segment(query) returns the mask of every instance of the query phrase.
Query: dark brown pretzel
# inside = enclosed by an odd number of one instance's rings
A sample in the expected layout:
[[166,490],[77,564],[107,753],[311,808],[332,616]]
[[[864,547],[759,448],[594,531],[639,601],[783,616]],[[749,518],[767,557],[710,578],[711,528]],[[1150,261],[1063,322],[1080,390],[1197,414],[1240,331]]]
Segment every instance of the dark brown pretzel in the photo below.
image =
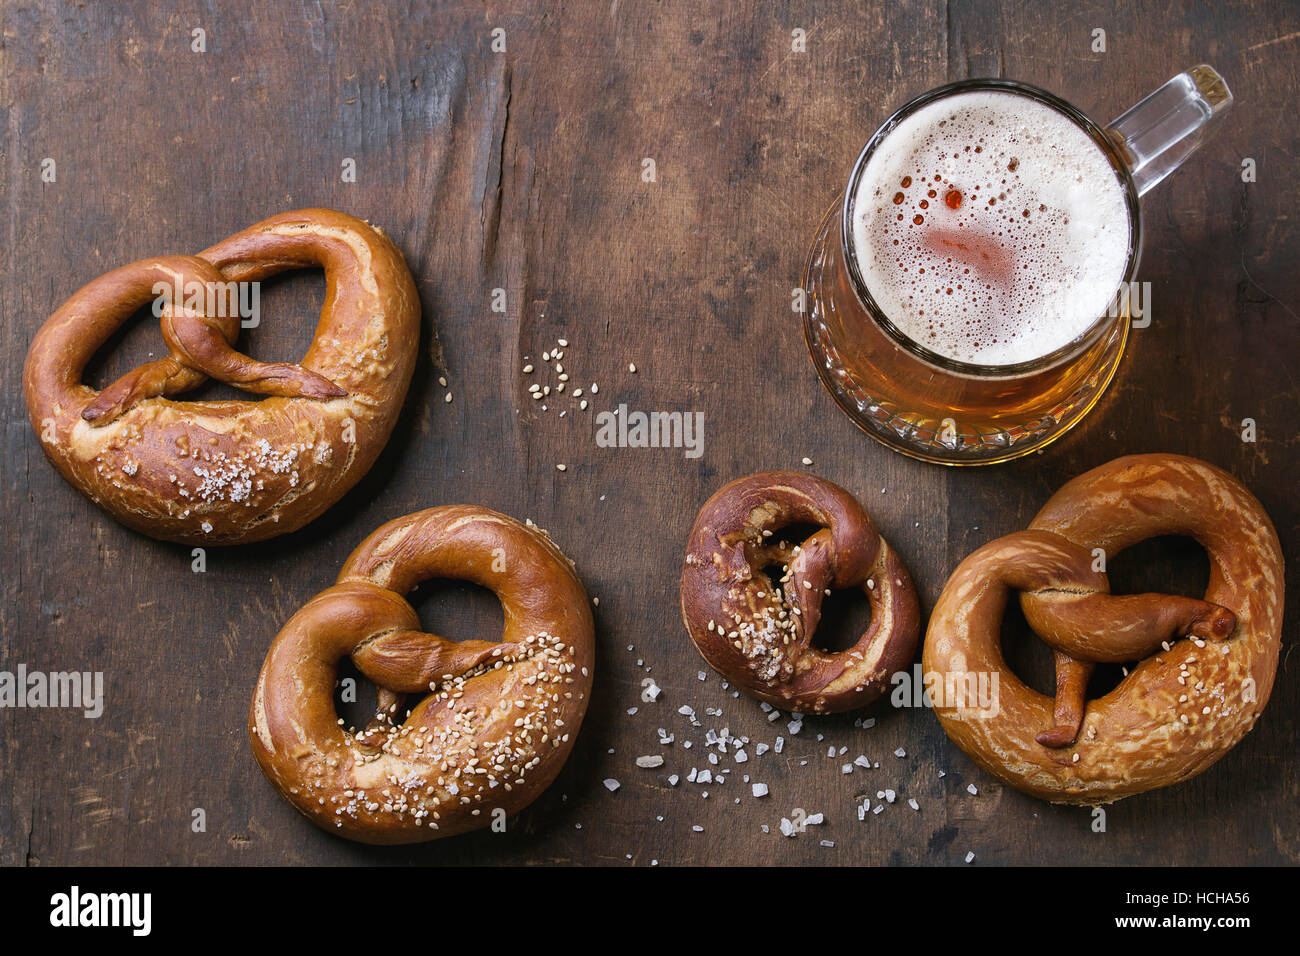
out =
[[[828,481],[798,472],[768,472],[742,478],[723,487],[702,507],[690,534],[681,581],[681,608],[686,627],[701,656],[740,690],[780,707],[806,713],[835,713],[869,704],[887,689],[890,676],[911,661],[919,631],[919,609],[908,570],[876,530],[868,514],[847,491]],[[861,587],[871,603],[872,619],[868,630],[851,649],[831,655],[812,645],[812,638],[819,622],[823,596],[829,589]],[[822,528],[799,544],[784,543],[776,532],[793,524],[815,524]],[[779,565],[783,575],[775,585],[764,572]]]
[[[274,216],[194,256],[166,256],[141,260],[100,276],[79,290],[50,317],[32,342],[23,374],[30,419],[46,453],[67,480],[119,521],[156,538],[193,543],[230,544],[260,540],[298,529],[328,508],[366,473],[391,433],[414,367],[420,314],[417,293],[400,252],[377,228],[332,210],[309,209]],[[160,321],[169,356],[137,367],[99,393],[80,381],[90,358],[135,311],[156,298],[155,284],[182,290],[199,287],[220,303],[231,283],[256,281],[286,269],[321,265],[327,280],[326,300],[312,344],[300,364],[258,362],[234,349],[241,317],[235,313],[212,315],[166,297]],[[199,386],[210,377],[272,398],[262,401],[173,401],[170,397]]]
[[[1171,454],[1120,458],[1072,480],[1052,497],[1027,530],[1000,538],[968,555],[949,579],[931,617],[923,657],[927,682],[939,697],[934,707],[949,736],[977,763],[1017,789],[1054,802],[1096,805],[1190,778],[1215,762],[1251,729],[1270,696],[1279,653],[1283,595],[1283,561],[1274,528],[1257,500],[1229,474],[1204,462]],[[1096,560],[1158,535],[1188,535],[1202,544],[1211,561],[1211,578],[1204,601],[1160,594],[1112,595]],[[1024,685],[1005,665],[1000,646],[1002,614],[1011,591],[1018,591],[1028,624],[1053,648],[1056,667],[1056,698],[1047,698]],[[1084,696],[1096,662],[1137,662],[1115,690],[1094,701]],[[971,693],[982,679],[988,684],[996,674],[996,702],[976,701]]]
[[[335,584],[312,599],[284,626],[267,653],[250,710],[249,740],[263,772],[289,802],[320,827],[364,843],[404,843],[426,841],[490,825],[498,811],[510,816],[526,807],[553,781],[570,753],[587,707],[592,680],[594,633],[589,602],[571,564],[544,533],[486,508],[448,505],[390,521],[370,535],[348,558]],[[420,631],[419,618],[404,597],[420,582],[433,577],[464,579],[495,591],[503,606],[506,627],[501,642],[470,640],[457,643]],[[379,687],[379,711],[366,729],[355,734],[342,727],[333,702],[338,662],[345,655]],[[426,695],[401,719],[406,694]]]

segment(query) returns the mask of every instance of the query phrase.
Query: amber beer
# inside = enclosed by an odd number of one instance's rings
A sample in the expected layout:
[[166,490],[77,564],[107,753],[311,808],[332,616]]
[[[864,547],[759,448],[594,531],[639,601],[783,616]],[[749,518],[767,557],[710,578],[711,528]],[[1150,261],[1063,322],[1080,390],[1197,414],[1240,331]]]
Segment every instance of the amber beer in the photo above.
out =
[[[1003,80],[964,81],[932,91],[907,104],[878,131],[858,158],[843,199],[825,217],[815,237],[805,274],[805,334],[816,368],[836,401],[867,432],[902,453],[946,464],[979,464],[1006,460],[1041,448],[1077,423],[1097,401],[1119,366],[1129,329],[1126,289],[1133,283],[1140,250],[1139,196],[1175,167],[1202,140],[1206,124],[1232,101],[1225,84],[1209,67],[1199,67],[1172,80],[1104,130],[1064,101],[1034,87]],[[1178,106],[1206,99],[1209,112],[1179,116]],[[1169,139],[1179,121],[1186,128],[1181,138]]]

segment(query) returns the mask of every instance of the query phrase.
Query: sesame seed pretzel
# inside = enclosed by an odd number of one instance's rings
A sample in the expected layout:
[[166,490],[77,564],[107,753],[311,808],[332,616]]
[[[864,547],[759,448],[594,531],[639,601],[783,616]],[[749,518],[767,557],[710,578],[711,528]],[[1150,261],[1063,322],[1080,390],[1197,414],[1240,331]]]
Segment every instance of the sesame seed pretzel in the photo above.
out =
[[[954,571],[933,610],[922,657],[928,683],[943,691],[934,709],[950,738],[981,766],[1015,788],[1051,802],[1095,805],[1188,779],[1212,765],[1252,728],[1270,696],[1279,654],[1283,599],[1283,560],[1274,528],[1257,500],[1233,476],[1200,460],[1154,453],[1117,459],[1070,481],[1051,498],[1026,530],[1000,538],[971,553]],[[1107,558],[1138,542],[1160,535],[1187,535],[1207,551],[1212,569],[1204,601],[1162,594],[1111,595],[1105,573],[1097,568],[1097,554]],[[1027,622],[1055,652],[1056,691],[1054,700],[1026,687],[1006,666],[1000,649],[1002,612],[1013,589],[1018,591]],[[1086,700],[1088,679],[1097,662],[1130,663],[1130,671],[1113,690],[1096,700]],[[974,701],[969,690],[987,675],[997,675],[997,705]]]
[[[691,530],[681,580],[681,608],[687,631],[703,658],[739,689],[772,705],[805,713],[832,713],[863,706],[882,696],[891,675],[911,661],[920,629],[917,597],[906,568],[875,528],[867,512],[847,491],[828,481],[799,472],[767,472],[732,481],[714,494],[702,508]],[[829,654],[811,643],[820,619],[823,596],[833,589],[860,587],[869,599],[873,619],[853,648]],[[781,540],[776,532],[793,524],[815,524],[821,528],[797,546]],[[779,565],[781,577],[774,583],[764,571]]]
[[[557,776],[572,748],[589,701],[595,634],[588,599],[571,563],[543,532],[485,508],[461,505],[430,509],[393,520],[372,533],[348,558],[335,585],[317,595],[292,617],[271,644],[250,709],[249,739],[262,770],[285,799],[321,828],[360,842],[386,844],[428,841],[490,825],[497,810],[511,816],[530,804]],[[452,641],[421,631],[418,617],[404,596],[420,582],[435,577],[467,580],[496,592],[506,621],[501,641]],[[379,710],[367,728],[355,733],[343,727],[333,702],[339,660],[346,655],[379,689]],[[406,694],[425,694],[401,721]]]
[[[339,499],[373,464],[394,426],[414,367],[421,316],[417,293],[400,251],[379,230],[358,219],[324,208],[275,215],[194,256],[165,256],[141,260],[102,275],[73,294],[43,325],[29,349],[23,383],[31,422],[48,457],[71,484],[124,525],[157,538],[188,543],[235,544],[261,540],[301,528]],[[258,281],[285,269],[322,266],[328,289],[315,337],[300,364],[258,362],[235,350],[241,316],[204,314],[234,283]],[[184,302],[165,295],[160,322],[169,355],[132,370],[100,392],[81,382],[87,362],[138,309],[158,297],[155,284],[182,291]],[[260,401],[175,401],[172,397],[212,378],[270,398]],[[204,292],[190,300],[189,289]]]

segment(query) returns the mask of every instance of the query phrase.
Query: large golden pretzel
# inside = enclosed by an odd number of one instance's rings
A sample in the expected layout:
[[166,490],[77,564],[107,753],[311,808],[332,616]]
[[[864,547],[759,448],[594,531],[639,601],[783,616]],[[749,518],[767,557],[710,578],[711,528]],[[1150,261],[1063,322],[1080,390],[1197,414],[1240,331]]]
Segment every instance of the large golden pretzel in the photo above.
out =
[[[194,256],[166,256],[141,260],[100,276],[75,293],[43,325],[30,347],[24,371],[24,388],[31,422],[48,457],[70,483],[121,523],[156,538],[189,543],[234,544],[261,540],[301,528],[338,500],[373,464],[396,422],[417,356],[420,310],[417,293],[400,251],[381,231],[358,219],[324,208],[275,215]],[[241,317],[228,307],[232,283],[255,282],[286,269],[322,266],[327,284],[325,302],[312,344],[299,364],[257,362],[234,349]],[[159,297],[159,289],[180,290],[181,299],[164,293],[160,324],[170,354],[127,373],[100,393],[80,381],[88,361],[135,311]],[[171,396],[194,388],[210,378],[273,397],[260,401],[174,401]]]
[[[273,642],[261,672],[250,711],[249,735],[255,756],[270,781],[288,801],[321,828],[361,842],[390,844],[426,841],[484,827],[525,808],[554,780],[572,749],[588,703],[592,681],[594,634],[590,604],[571,564],[544,533],[486,508],[448,505],[390,521],[370,535],[347,560],[335,584],[315,597],[291,618]],[[463,579],[493,590],[501,601],[506,623],[501,641],[452,641],[421,631],[419,619],[405,597],[419,582],[435,577]],[[333,699],[338,663],[345,655],[380,688],[377,717],[359,734],[342,727]],[[406,694],[426,695],[405,715]]]
[[[981,766],[1015,788],[1052,802],[1095,805],[1188,779],[1212,765],[1252,728],[1270,697],[1279,655],[1284,590],[1282,554],[1275,530],[1259,502],[1231,475],[1199,459],[1154,453],[1117,459],[1069,482],[1050,499],[1025,532],[1008,535],[979,548],[955,569],[935,606],[925,640],[923,665],[939,718],[951,739]],[[1190,535],[1206,549],[1212,570],[1204,601],[1159,594],[1110,595],[1103,562],[1133,544],[1160,535]],[[1053,699],[1026,687],[1006,666],[1000,647],[1002,614],[1012,592],[1018,590],[1027,622],[1054,650],[1057,690]],[[1085,700],[1087,683],[1096,662],[1130,662],[1130,671],[1113,690],[1096,700]],[[977,700],[973,690],[996,675],[996,701]]]

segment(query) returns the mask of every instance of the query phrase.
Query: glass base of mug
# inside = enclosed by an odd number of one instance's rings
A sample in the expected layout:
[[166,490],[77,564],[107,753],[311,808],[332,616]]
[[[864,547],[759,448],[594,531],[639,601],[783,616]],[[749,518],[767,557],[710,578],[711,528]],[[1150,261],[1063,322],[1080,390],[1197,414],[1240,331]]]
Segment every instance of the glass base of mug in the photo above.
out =
[[979,465],[1006,461],[1041,450],[1077,424],[1095,405],[1114,376],[1123,354],[1129,327],[1128,316],[1119,316],[1083,354],[1050,369],[1005,379],[962,375],[930,365],[903,349],[876,325],[851,287],[843,261],[839,202],[825,216],[815,237],[803,276],[805,340],[819,377],[839,406],[868,434],[899,453],[943,465]]

